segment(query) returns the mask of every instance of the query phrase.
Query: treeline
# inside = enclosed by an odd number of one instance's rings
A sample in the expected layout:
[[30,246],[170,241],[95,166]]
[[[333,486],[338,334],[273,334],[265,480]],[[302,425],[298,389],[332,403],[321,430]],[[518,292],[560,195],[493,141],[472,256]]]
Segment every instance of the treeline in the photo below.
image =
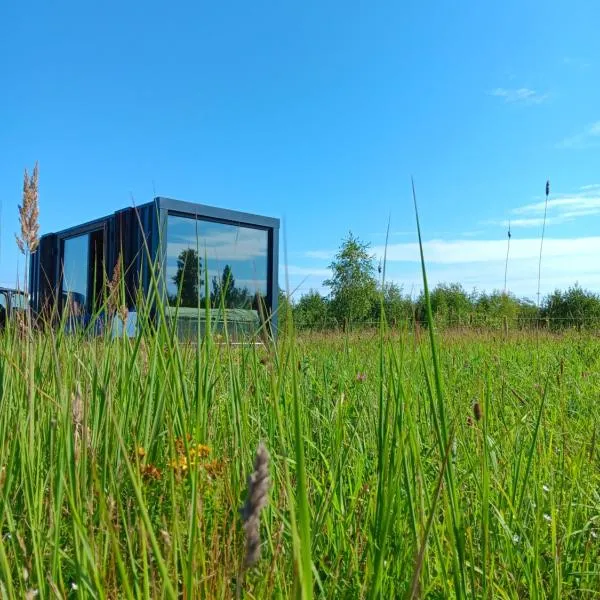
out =
[[[383,314],[388,325],[393,327],[412,326],[416,323],[426,324],[426,317],[424,293],[413,299],[394,283],[382,283],[382,268],[375,265],[375,259],[368,251],[369,246],[351,234],[344,240],[330,267],[333,276],[322,283],[331,291],[326,296],[313,289],[295,301],[290,301],[282,291],[279,300],[279,321],[284,324],[290,312],[297,329],[321,330],[373,326],[379,323]],[[570,328],[591,329],[600,327],[600,296],[575,284],[566,291],[556,290],[544,298],[539,307],[531,300],[500,291],[489,293],[477,291],[468,292],[458,283],[436,285],[430,292],[432,311],[437,325],[441,327],[460,327],[515,328],[544,327],[554,330]]]

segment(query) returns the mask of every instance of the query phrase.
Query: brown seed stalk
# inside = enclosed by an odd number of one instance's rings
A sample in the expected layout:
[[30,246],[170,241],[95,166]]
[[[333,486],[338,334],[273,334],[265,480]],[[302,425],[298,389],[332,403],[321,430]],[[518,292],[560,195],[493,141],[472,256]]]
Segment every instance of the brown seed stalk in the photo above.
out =
[[23,188],[22,204],[18,206],[21,231],[21,237],[15,235],[17,245],[23,254],[27,252],[31,253],[35,251],[39,243],[39,239],[38,234],[39,230],[38,183],[38,164],[36,161],[31,178],[25,168]]
[[246,501],[240,512],[244,525],[246,537],[246,553],[243,567],[248,568],[254,565],[260,557],[260,512],[266,505],[268,501],[268,493],[270,485],[269,466],[269,453],[261,441],[257,451],[254,464],[254,471],[248,478],[248,493]]

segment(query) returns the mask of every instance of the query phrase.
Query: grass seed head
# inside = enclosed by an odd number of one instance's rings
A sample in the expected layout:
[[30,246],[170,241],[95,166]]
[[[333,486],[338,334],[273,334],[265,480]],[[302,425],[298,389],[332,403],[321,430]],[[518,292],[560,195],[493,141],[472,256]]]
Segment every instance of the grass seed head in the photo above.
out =
[[260,512],[266,505],[268,501],[268,493],[270,485],[269,466],[269,453],[261,441],[256,454],[253,473],[248,478],[248,493],[246,501],[240,512],[243,520],[246,537],[246,551],[244,563],[245,568],[253,566],[260,557]]
[[39,230],[38,183],[38,164],[36,161],[31,178],[26,169],[24,175],[22,204],[18,206],[21,231],[21,237],[15,235],[17,246],[24,255],[27,251],[31,253],[35,251],[39,243],[39,239],[38,234]]

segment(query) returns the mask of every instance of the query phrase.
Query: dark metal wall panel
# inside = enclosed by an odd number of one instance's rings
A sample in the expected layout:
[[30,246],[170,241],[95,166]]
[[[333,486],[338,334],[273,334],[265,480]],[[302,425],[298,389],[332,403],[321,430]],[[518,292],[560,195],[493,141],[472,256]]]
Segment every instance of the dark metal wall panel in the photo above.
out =
[[39,305],[38,311],[52,311],[55,305],[57,290],[57,274],[56,270],[57,250],[57,235],[50,235],[45,239],[40,241],[40,262],[38,275]]

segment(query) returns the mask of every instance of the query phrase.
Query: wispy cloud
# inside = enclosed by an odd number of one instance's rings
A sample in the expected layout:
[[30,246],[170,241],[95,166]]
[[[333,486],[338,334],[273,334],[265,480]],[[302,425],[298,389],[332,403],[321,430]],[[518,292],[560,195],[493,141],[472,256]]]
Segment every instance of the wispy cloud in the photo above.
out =
[[335,256],[336,250],[315,250],[313,251],[307,251],[303,254],[307,258],[322,260],[331,260]]
[[[546,225],[555,225],[575,220],[579,218],[600,215],[600,184],[581,186],[577,192],[566,194],[556,194],[547,202],[547,212]],[[543,217],[546,206],[545,200],[540,200],[533,203],[529,203],[511,210],[511,217],[507,219],[486,221],[485,224],[506,227],[510,224],[511,228],[540,228],[543,224]]]
[[331,271],[326,268],[304,267],[293,265],[288,265],[281,268],[283,274],[288,273],[286,274],[296,276],[315,277],[328,277],[331,275]]
[[542,94],[535,90],[525,87],[509,89],[500,87],[493,89],[490,93],[490,95],[504,99],[505,102],[509,103],[532,104],[539,104],[547,100],[549,94]]
[[[489,291],[503,288],[506,253],[506,239],[439,239],[425,241],[423,248],[427,269],[428,280],[432,286],[442,282],[460,282],[466,289],[475,288]],[[600,253],[600,236],[573,238],[545,238],[543,254],[541,290],[544,294],[558,287],[563,288],[578,282],[585,288],[600,290],[600,274],[597,266]],[[534,298],[537,290],[538,265],[540,244],[539,236],[522,239],[512,237],[509,270],[509,289],[515,294]],[[407,293],[411,288],[417,294],[421,287],[420,257],[418,243],[399,243],[387,245],[388,280],[401,284]],[[305,280],[298,282],[302,293],[312,287],[325,291],[315,269],[306,269],[314,274],[308,285]],[[377,260],[383,256],[385,246],[379,245],[372,248]],[[298,267],[298,274],[305,270]],[[295,281],[301,278],[291,277]]]
[[574,135],[565,138],[556,145],[560,148],[577,149],[583,149],[592,147],[596,147],[600,145],[600,120],[599,120],[587,125],[584,130]]
[[[480,263],[504,259],[506,252],[506,239],[488,240],[461,240],[432,240],[425,242],[423,247],[427,262],[443,264]],[[564,256],[596,256],[596,261],[600,251],[600,236],[595,237],[569,238],[546,238],[544,242],[544,256],[549,257]],[[393,262],[420,262],[419,248],[417,243],[391,244],[387,249],[387,260]],[[539,257],[540,239],[536,238],[513,239],[511,246],[511,258],[516,260]],[[379,257],[383,257],[385,248],[381,245],[373,248],[374,253]]]

